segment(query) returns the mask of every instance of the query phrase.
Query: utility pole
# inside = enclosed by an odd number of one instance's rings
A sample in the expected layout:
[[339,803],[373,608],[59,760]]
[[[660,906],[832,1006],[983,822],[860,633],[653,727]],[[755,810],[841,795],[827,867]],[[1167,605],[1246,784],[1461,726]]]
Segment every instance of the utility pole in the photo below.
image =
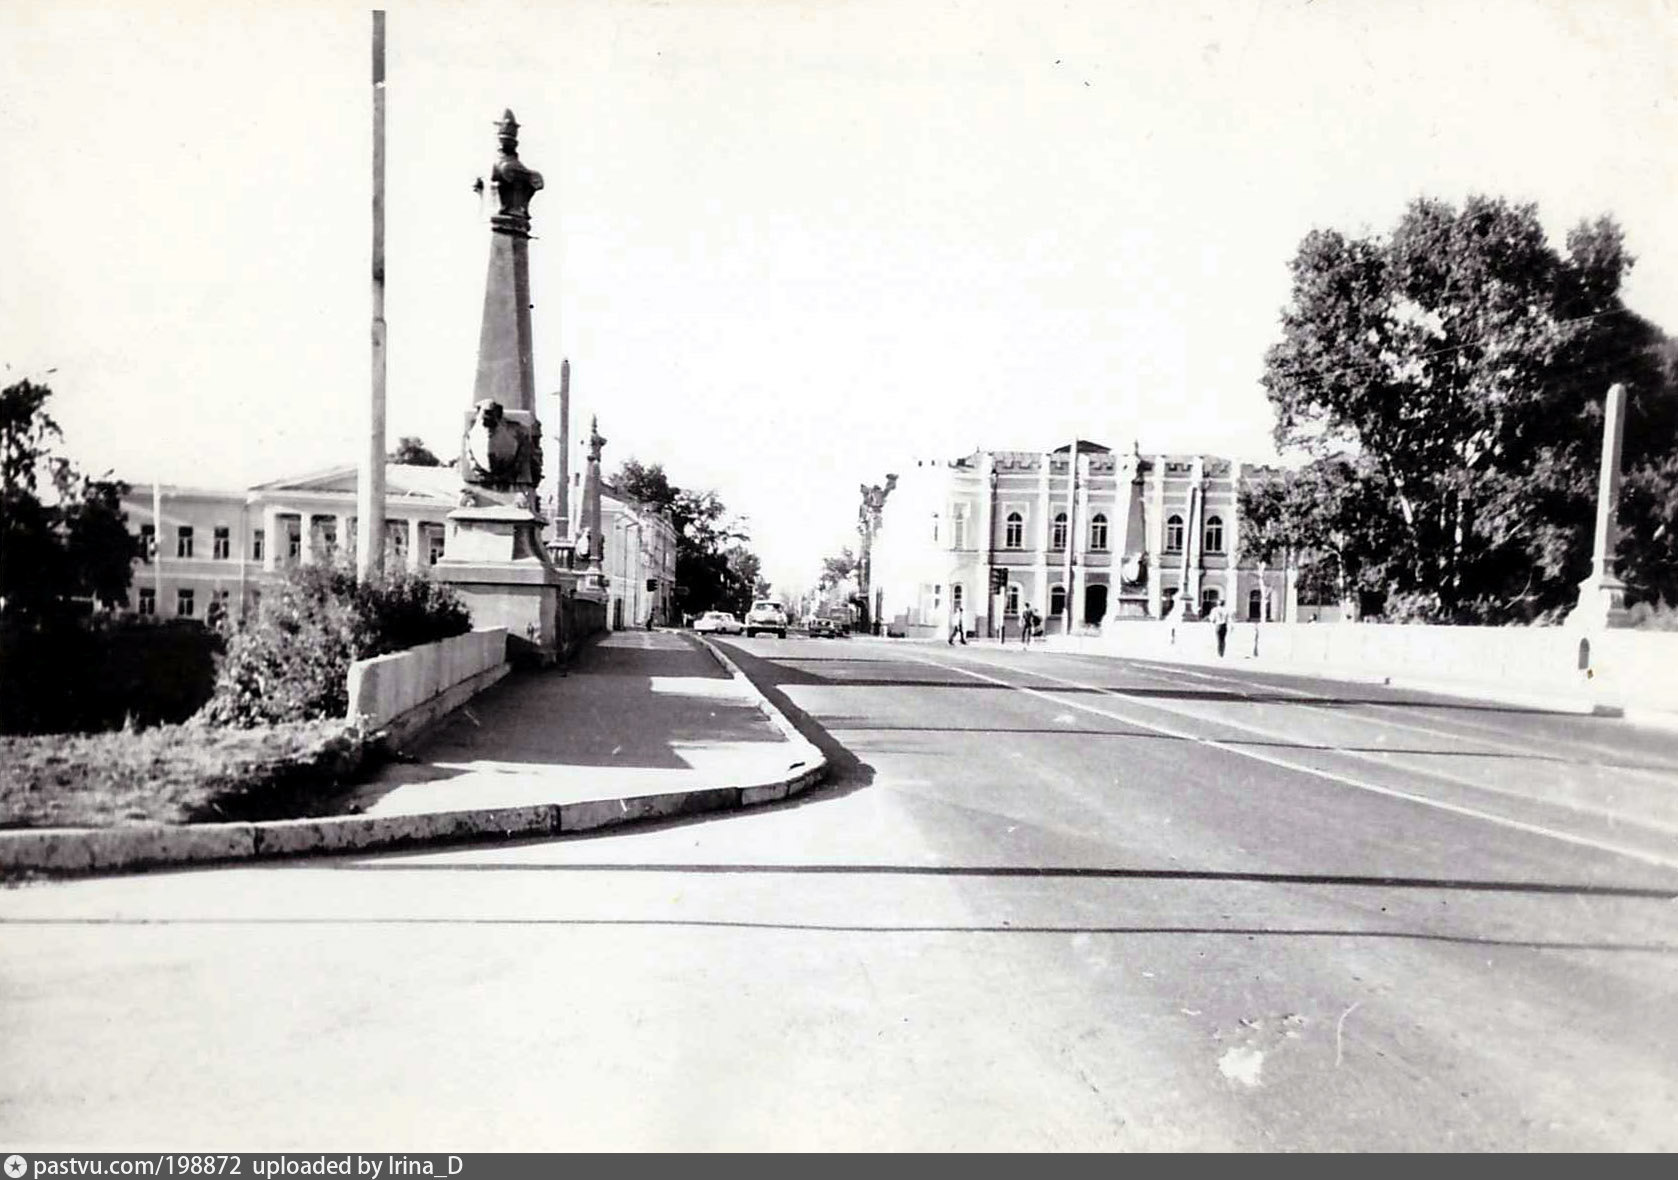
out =
[[382,574],[385,526],[386,326],[384,315],[385,279],[385,10],[374,10],[372,34],[373,141],[371,282],[372,286],[371,358],[371,390],[367,410],[367,431],[358,478],[357,573],[365,581]]

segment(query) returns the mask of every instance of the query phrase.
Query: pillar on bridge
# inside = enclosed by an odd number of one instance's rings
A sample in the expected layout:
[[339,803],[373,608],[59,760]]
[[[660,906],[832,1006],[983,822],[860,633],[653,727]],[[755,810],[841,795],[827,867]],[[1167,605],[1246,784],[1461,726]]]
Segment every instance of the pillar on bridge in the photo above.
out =
[[1581,584],[1578,603],[1566,620],[1569,627],[1592,630],[1624,625],[1627,619],[1624,599],[1625,585],[1615,574],[1615,550],[1618,537],[1617,508],[1622,479],[1621,469],[1625,408],[1625,388],[1617,382],[1608,390],[1604,407],[1604,428],[1599,475],[1598,499],[1591,575]]

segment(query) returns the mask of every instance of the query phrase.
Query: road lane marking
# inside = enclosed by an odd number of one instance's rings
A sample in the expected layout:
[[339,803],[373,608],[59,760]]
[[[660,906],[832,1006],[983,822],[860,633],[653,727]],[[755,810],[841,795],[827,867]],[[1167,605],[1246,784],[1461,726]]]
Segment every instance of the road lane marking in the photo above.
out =
[[[1588,742],[1539,734],[1529,737],[1527,746],[1510,741],[1507,732],[1453,715],[1452,723],[1471,730],[1472,734],[1430,727],[1413,721],[1371,716],[1365,718],[1376,723],[1450,739],[1476,742],[1506,752],[1524,755],[1532,755],[1534,743],[1542,743],[1568,752],[1583,751],[1613,757],[1625,757],[1625,751]],[[1228,675],[1223,676],[1181,667],[1182,674],[1209,681],[1241,687],[1246,690],[1273,691],[1301,698],[1303,702],[1327,701],[1331,698],[1282,685],[1243,681]],[[1587,762],[1587,765],[1619,774],[1635,774],[1652,777],[1668,785],[1678,773],[1678,766],[1628,766],[1616,763]],[[1369,700],[1358,702],[1360,708],[1389,710],[1416,706]],[[1139,674],[1169,683],[1170,676],[1149,668],[1135,668]],[[1421,707],[1450,710],[1458,707],[1449,703],[1415,702]],[[1323,704],[1303,706],[1321,712],[1331,712]]]
[[[1338,772],[1289,761],[1261,751],[1104,710],[1083,702],[1059,700],[1048,692],[1021,685],[957,664],[944,664],[928,657],[910,656],[915,660],[956,671],[1045,701],[1060,707],[1072,707],[1128,724],[1137,725],[1173,737],[1376,794],[1399,799],[1535,835],[1671,869],[1678,869],[1678,860],[1506,817],[1495,813],[1361,780]],[[1125,696],[1122,692],[1066,679],[1039,670],[1021,669],[1024,673],[1086,691],[1129,700],[1138,705],[1183,715],[1182,711]],[[1260,733],[1253,727],[1223,722],[1212,722]],[[1319,747],[1327,752],[1340,752],[1331,747]],[[1207,720],[1192,714],[1185,714],[1198,721]],[[1000,667],[991,661],[981,661],[993,667]]]

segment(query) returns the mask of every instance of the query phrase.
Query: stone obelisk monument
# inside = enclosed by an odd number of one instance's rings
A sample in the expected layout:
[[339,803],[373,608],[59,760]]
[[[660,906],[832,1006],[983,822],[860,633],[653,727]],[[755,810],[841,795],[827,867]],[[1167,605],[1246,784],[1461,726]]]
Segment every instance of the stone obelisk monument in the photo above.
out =
[[1581,583],[1577,605],[1566,620],[1568,626],[1590,630],[1623,625],[1627,617],[1625,606],[1625,584],[1617,577],[1615,566],[1618,535],[1617,511],[1622,479],[1621,467],[1625,413],[1625,388],[1617,383],[1608,390],[1604,407],[1604,431],[1600,467],[1592,569],[1590,576]]
[[519,125],[508,110],[498,124],[500,155],[490,175],[499,207],[491,218],[491,244],[472,408],[467,414],[459,468],[462,483],[458,508],[449,514],[444,556],[433,569],[434,575],[455,587],[471,609],[475,627],[507,627],[510,654],[545,664],[556,658],[563,644],[561,598],[574,592],[576,577],[554,567],[542,543],[543,520],[539,492],[543,469],[541,424],[536,419],[529,266],[530,200],[543,186],[542,176],[521,163],[517,152]]

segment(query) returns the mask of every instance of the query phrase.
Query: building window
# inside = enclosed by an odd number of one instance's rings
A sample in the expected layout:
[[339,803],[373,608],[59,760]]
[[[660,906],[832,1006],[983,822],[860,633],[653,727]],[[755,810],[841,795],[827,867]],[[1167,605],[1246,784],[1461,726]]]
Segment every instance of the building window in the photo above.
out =
[[952,611],[962,611],[964,603],[964,589],[962,585],[958,583],[951,586],[951,603]]
[[138,614],[145,616],[156,615],[156,595],[154,587],[141,587],[138,592]]
[[230,556],[230,532],[227,526],[216,526],[213,531],[213,558],[219,560],[227,560]]
[[1006,518],[1004,547],[1010,549],[1021,549],[1023,541],[1023,517],[1018,511],[1008,513]]
[[1067,540],[1068,519],[1066,513],[1062,512],[1056,514],[1053,521],[1051,539],[1051,548],[1058,550],[1066,548]]
[[1009,583],[1006,600],[1006,614],[1017,615],[1020,609],[1021,589],[1019,583]]
[[1210,613],[1212,609],[1218,605],[1221,600],[1220,591],[1215,587],[1202,587],[1200,606],[1200,613],[1203,618]]
[[177,530],[177,558],[191,558],[193,554],[193,530],[191,526],[179,526]]
[[1261,621],[1263,610],[1263,597],[1262,590],[1258,588],[1252,588],[1248,596],[1248,620],[1254,622]]
[[330,560],[337,551],[338,543],[337,519],[333,516],[317,515],[311,518],[310,527],[311,551],[315,556]]
[[1169,553],[1181,552],[1183,548],[1184,532],[1183,518],[1179,515],[1174,514],[1166,521],[1165,551]]
[[1090,527],[1090,547],[1092,551],[1105,551],[1108,547],[1108,525],[1106,515],[1098,513],[1093,516]]
[[288,562],[296,562],[301,559],[302,547],[302,522],[300,516],[294,514],[283,517],[281,526],[286,536],[286,555]]
[[1050,590],[1049,614],[1051,618],[1059,618],[1066,609],[1066,588],[1061,585],[1055,585]]
[[1175,607],[1178,590],[1175,586],[1162,587],[1162,603],[1161,608],[1162,616],[1170,615]]
[[251,560],[261,562],[264,558],[264,551],[265,533],[263,529],[255,529],[252,534],[251,555]]
[[141,525],[140,534],[140,552],[142,561],[149,564],[155,559],[157,550],[156,541],[156,526],[152,524]]
[[177,615],[181,617],[192,617],[194,613],[194,590],[182,588],[177,591]]
[[427,559],[427,565],[436,565],[444,555],[444,547],[445,535],[443,526],[431,522],[421,526],[425,535]]
[[1211,516],[1207,520],[1204,531],[1204,548],[1206,552],[1216,554],[1223,553],[1223,523],[1220,516]]
[[968,547],[967,526],[967,505],[954,505],[951,511],[951,547],[956,550],[964,550]]
[[938,512],[932,515],[932,542],[936,545],[939,541],[940,532],[939,527],[940,520]]
[[408,561],[409,528],[407,521],[386,521],[386,554],[392,564],[405,567]]

